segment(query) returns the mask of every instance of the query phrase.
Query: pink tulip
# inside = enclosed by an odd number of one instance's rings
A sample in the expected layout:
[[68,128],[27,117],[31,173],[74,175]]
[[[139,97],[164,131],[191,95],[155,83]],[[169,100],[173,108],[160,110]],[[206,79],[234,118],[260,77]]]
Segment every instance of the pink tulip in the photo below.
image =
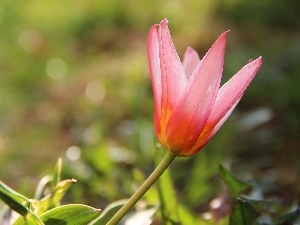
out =
[[165,149],[172,152],[178,156],[188,156],[196,153],[202,149],[228,118],[240,100],[243,94],[258,71],[262,63],[261,57],[247,64],[224,85],[220,88],[220,83],[223,70],[227,31],[221,34],[206,54],[201,61],[195,50],[188,47],[184,55],[183,62],[181,63],[171,38],[170,32],[168,28],[168,22],[165,18],[160,24],[153,25],[149,32],[148,39],[148,59],[150,70],[154,95],[154,129],[159,142],[163,145]]

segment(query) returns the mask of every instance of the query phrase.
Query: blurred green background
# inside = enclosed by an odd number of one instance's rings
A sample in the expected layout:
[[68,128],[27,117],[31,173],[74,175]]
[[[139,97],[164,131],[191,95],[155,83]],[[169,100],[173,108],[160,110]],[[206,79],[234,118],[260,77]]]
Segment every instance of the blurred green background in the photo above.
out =
[[171,171],[180,200],[191,208],[196,214],[207,210],[209,201],[223,191],[221,183],[216,177],[218,165],[224,164],[240,177],[259,187],[260,192],[255,193],[258,197],[277,200],[287,207],[294,205],[300,193],[299,175],[300,167],[300,121],[300,63],[300,2],[296,0],[264,0],[258,1],[218,0],[202,1],[166,0],[162,1],[114,0],[107,1],[91,0],[40,1],[36,0],[21,1],[1,0],[0,5],[0,179],[15,189],[31,197],[40,178],[51,171],[58,157],[64,158],[64,176],[78,179],[78,183],[72,190],[69,201],[103,207],[112,201],[129,196],[137,186],[139,174],[148,175],[154,167],[156,141],[153,132],[153,100],[146,53],[147,33],[153,24],[167,17],[173,39],[180,57],[187,46],[192,46],[202,57],[221,32],[230,29],[225,60],[223,82],[227,80],[249,60],[263,55],[263,65],[254,81],[250,86],[237,108],[221,130],[201,152],[193,157],[176,159]]

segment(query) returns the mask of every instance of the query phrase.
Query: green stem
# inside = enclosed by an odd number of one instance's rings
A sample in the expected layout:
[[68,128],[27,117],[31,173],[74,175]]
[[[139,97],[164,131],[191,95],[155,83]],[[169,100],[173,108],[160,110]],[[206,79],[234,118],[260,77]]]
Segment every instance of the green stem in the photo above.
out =
[[168,151],[167,151],[165,155],[160,163],[148,178],[140,187],[131,197],[126,203],[112,218],[107,224],[108,225],[117,225],[118,223],[128,212],[141,198],[157,180],[164,172],[175,158],[177,156],[172,153]]

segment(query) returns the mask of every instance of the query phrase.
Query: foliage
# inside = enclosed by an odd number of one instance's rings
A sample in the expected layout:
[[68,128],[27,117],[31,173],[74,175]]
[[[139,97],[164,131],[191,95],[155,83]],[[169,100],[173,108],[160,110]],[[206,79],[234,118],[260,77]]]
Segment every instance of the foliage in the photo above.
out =
[[[299,137],[299,61],[300,51],[299,37],[300,19],[298,11],[299,0],[275,1],[238,1],[230,0],[192,1],[174,0],[158,1],[117,0],[107,1],[63,1],[54,0],[47,3],[35,0],[21,2],[12,0],[1,0],[0,7],[0,167],[2,209],[0,217],[5,219],[7,203],[22,215],[34,215],[27,218],[34,218],[37,211],[32,209],[32,195],[38,203],[45,197],[45,207],[54,208],[76,202],[102,209],[102,217],[106,207],[116,209],[122,202],[112,206],[115,201],[130,196],[153,169],[156,150],[152,119],[153,101],[146,54],[146,36],[151,25],[166,17],[170,22],[170,28],[181,57],[188,42],[202,56],[218,35],[225,30],[230,29],[227,52],[225,57],[224,82],[252,57],[263,56],[263,67],[227,123],[205,148],[196,157],[176,159],[169,171],[177,198],[176,202],[179,220],[184,224],[228,224],[232,209],[254,208],[260,214],[253,224],[299,224]],[[136,210],[156,210],[153,224],[161,224],[163,212],[156,208],[160,197],[164,200],[173,193],[158,193],[159,185],[150,190]],[[226,181],[222,175],[217,175],[219,164],[226,165],[235,176],[253,187],[250,191],[231,193],[233,180]],[[45,176],[34,194],[36,184],[60,156],[65,161],[60,170],[63,178]],[[219,176],[223,179],[228,188],[220,181]],[[166,215],[173,210],[167,207]],[[60,194],[61,187],[67,192]]]

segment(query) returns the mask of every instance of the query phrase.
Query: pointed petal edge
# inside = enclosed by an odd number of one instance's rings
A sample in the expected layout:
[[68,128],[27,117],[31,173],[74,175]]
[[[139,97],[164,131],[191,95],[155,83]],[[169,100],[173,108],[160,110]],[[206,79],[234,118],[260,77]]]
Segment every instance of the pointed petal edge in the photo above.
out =
[[161,71],[160,66],[159,47],[158,24],[154,24],[151,28],[148,34],[147,47],[148,62],[150,71],[151,78],[154,97],[154,128],[156,132],[156,134],[160,133],[160,126],[161,108],[162,88]]
[[184,151],[189,151],[194,146],[201,132],[204,127],[213,107],[219,89],[223,68],[226,43],[226,38],[228,31],[226,31],[219,36],[202,60],[190,78],[182,98],[176,107],[168,122],[166,132],[167,142],[172,144],[171,149],[178,154],[185,155]]

